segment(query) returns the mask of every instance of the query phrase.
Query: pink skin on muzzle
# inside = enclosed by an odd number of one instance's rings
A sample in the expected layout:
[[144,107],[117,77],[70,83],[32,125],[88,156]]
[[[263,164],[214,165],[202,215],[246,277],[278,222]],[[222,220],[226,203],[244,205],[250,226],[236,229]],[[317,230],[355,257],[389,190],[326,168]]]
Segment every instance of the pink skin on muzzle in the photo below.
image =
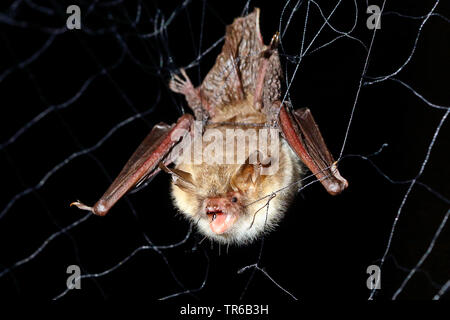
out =
[[210,219],[210,227],[213,232],[217,234],[223,234],[231,228],[235,222],[238,216],[239,208],[237,202],[237,198],[231,196],[229,197],[215,197],[207,198],[204,202],[204,209],[206,213]]

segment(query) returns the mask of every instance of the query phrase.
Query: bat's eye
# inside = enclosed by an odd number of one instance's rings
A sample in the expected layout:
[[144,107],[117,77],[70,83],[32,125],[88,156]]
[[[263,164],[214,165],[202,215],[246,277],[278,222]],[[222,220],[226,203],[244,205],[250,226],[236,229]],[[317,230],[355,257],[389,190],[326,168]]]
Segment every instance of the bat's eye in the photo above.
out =
[[237,198],[237,197],[233,197],[232,196],[231,201],[235,203],[235,201],[236,203],[238,199]]

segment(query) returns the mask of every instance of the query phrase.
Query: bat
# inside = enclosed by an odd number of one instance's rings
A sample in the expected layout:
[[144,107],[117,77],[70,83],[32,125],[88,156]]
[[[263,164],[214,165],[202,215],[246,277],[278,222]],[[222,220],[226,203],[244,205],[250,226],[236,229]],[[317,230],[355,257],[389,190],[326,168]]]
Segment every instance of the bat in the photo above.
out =
[[251,242],[276,226],[293,200],[305,171],[302,162],[331,195],[337,195],[348,187],[348,181],[342,177],[332,156],[309,109],[305,108],[294,110],[289,103],[281,101],[281,82],[282,74],[278,51],[279,33],[274,35],[269,45],[264,45],[259,28],[259,9],[257,8],[245,17],[236,18],[232,24],[227,26],[224,45],[214,65],[200,85],[194,88],[185,70],[180,69],[180,75],[174,75],[168,84],[172,91],[183,94],[193,114],[184,114],[172,126],[161,122],[155,126],[133,154],[117,177],[101,198],[91,207],[77,201],[71,204],[100,216],[106,215],[116,202],[130,190],[161,171],[172,177],[171,191],[174,205],[187,219],[197,226],[198,231],[207,237],[220,243],[231,244],[245,244]]

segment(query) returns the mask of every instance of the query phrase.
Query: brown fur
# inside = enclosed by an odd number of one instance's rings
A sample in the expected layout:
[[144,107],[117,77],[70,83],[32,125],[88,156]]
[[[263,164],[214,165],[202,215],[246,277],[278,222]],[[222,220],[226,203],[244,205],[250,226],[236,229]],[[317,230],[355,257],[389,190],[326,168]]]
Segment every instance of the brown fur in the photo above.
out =
[[[279,169],[275,174],[255,176],[253,166],[246,164],[195,164],[185,163],[182,157],[177,163],[176,168],[187,172],[191,174],[196,191],[188,190],[172,184],[172,195],[175,205],[185,217],[197,225],[200,232],[209,237],[222,243],[231,243],[240,244],[250,242],[264,232],[271,230],[282,217],[284,212],[298,189],[299,184],[290,185],[299,180],[302,171],[298,158],[283,139],[280,139],[279,156]],[[203,202],[209,197],[224,197],[237,190],[242,195],[238,212],[238,219],[230,230],[223,234],[217,235],[209,229],[209,219],[204,211]],[[249,122],[249,119],[255,120],[260,119],[259,123],[265,123],[265,115],[252,108],[252,101],[246,101],[247,105],[242,103],[228,106],[220,110],[211,122]],[[268,212],[265,206],[272,194],[289,185],[291,186],[277,193],[275,197],[270,200]],[[224,131],[226,126],[220,126],[219,130]]]

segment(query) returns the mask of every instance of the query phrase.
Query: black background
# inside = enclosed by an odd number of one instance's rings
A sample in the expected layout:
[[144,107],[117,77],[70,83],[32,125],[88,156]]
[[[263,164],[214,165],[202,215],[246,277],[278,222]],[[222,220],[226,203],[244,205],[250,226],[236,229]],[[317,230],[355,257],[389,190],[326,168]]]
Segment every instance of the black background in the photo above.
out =
[[[88,2],[42,1],[38,4],[55,11],[50,15],[25,3],[18,6],[15,19],[26,23],[24,27],[1,23],[1,70],[14,69],[0,84],[1,110],[0,141],[5,142],[38,113],[72,98],[90,76],[98,74],[79,98],[66,108],[53,111],[0,151],[3,187],[0,202],[2,210],[18,192],[37,185],[47,172],[76,152],[95,145],[115,125],[138,112],[147,112],[144,117],[120,128],[98,148],[71,161],[35,190],[17,200],[0,221],[0,263],[5,269],[34,252],[49,236],[86,214],[67,205],[78,198],[89,204],[96,201],[152,126],[160,121],[171,123],[187,109],[183,98],[170,92],[167,85],[171,73],[196,61],[198,56],[224,35],[225,25],[241,14],[245,6],[243,1],[192,1],[183,9],[180,2],[144,1],[141,19],[134,28],[137,1],[104,6],[104,0],[90,9]],[[419,171],[436,128],[445,112],[429,106],[398,82],[387,81],[362,87],[340,167],[351,186],[341,196],[330,197],[318,183],[305,188],[298,196],[277,230],[265,238],[259,263],[261,241],[245,247],[220,248],[205,241],[194,231],[185,243],[172,249],[141,251],[116,270],[94,280],[82,279],[82,290],[73,290],[61,299],[86,298],[92,299],[142,297],[151,301],[188,289],[194,292],[172,298],[175,303],[227,303],[236,302],[267,303],[285,302],[293,300],[261,272],[256,272],[245,290],[253,269],[237,274],[240,268],[257,263],[276,281],[300,300],[329,299],[366,300],[370,293],[366,286],[366,267],[378,263],[384,252],[394,219],[409,185],[390,182],[367,161],[355,155],[371,155],[387,142],[382,152],[371,159],[383,173],[395,180],[411,180]],[[157,246],[181,242],[190,227],[173,208],[170,198],[168,177],[160,174],[144,189],[119,202],[106,217],[93,217],[51,241],[35,258],[0,278],[0,293],[4,296],[51,299],[66,289],[67,265],[79,264],[86,273],[99,273],[116,265],[140,246],[147,244],[143,233]],[[290,97],[295,108],[307,106],[311,109],[333,154],[337,157],[341,149],[367,54],[363,46],[355,40],[343,38],[304,57],[290,89]],[[380,300],[390,299],[408,273],[424,253],[448,208],[448,204],[417,184],[412,190],[401,213],[390,252],[382,272],[382,289],[375,297]],[[397,76],[433,103],[450,106],[449,81],[450,24],[441,18],[433,15],[424,27],[411,61]],[[410,55],[422,19],[412,19],[386,14],[372,48],[367,75],[372,76],[386,75],[398,69]],[[403,299],[431,299],[450,277],[449,231],[447,225],[422,268],[411,280],[399,297]],[[445,122],[420,181],[445,196],[449,195],[448,168],[449,128]],[[307,5],[305,1],[296,11],[280,46],[284,74],[290,79],[297,64],[292,58],[299,55]],[[57,28],[64,26],[68,4],[81,5],[83,29],[61,33],[42,55],[24,68],[14,67],[37,51],[50,36],[42,27]],[[261,7],[261,29],[266,43],[277,29],[285,2],[251,1],[249,8]],[[384,12],[394,11],[413,16],[423,16],[433,7],[434,1],[388,1]],[[355,23],[355,4],[344,0],[330,23],[341,31],[349,31]],[[192,80],[197,86],[213,64],[222,43],[187,70]],[[366,3],[358,2],[357,23],[351,35],[369,46],[373,32],[366,27]],[[324,22],[317,7],[311,2],[305,41],[308,45]],[[309,52],[339,35],[326,26]],[[139,36],[168,21],[168,26],[155,37],[144,39]],[[325,16],[334,8],[336,2],[318,1]],[[435,11],[449,17],[449,5],[441,2]],[[295,3],[287,6],[281,25],[284,29]],[[2,5],[2,12],[7,13],[11,3]],[[128,47],[122,58],[123,43]],[[168,20],[178,7],[174,19]],[[99,75],[103,67],[109,72]]]

